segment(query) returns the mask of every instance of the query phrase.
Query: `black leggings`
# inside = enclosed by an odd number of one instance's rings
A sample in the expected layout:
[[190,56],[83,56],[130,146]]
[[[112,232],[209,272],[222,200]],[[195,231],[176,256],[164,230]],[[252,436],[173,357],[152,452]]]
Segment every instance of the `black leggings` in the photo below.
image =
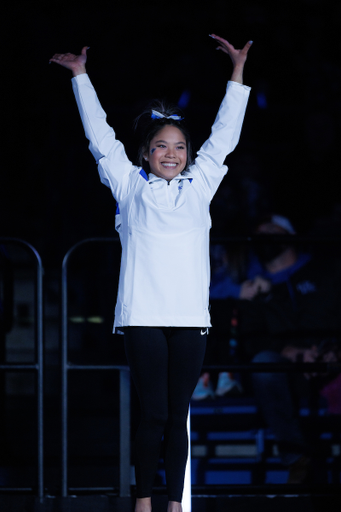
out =
[[137,498],[150,497],[159,461],[161,441],[164,435],[164,457],[168,496],[169,501],[181,502],[188,449],[188,441],[186,425],[189,402],[200,374],[206,347],[206,329],[190,328],[125,327],[125,348],[132,377],[136,387],[141,407],[141,420],[135,440],[135,464],[137,491]]

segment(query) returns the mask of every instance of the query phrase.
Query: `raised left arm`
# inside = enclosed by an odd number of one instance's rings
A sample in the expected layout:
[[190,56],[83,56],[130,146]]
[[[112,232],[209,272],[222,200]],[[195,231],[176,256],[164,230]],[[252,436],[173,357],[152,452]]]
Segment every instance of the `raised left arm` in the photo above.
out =
[[219,48],[230,55],[233,65],[233,71],[231,79],[228,83],[225,96],[221,104],[209,137],[198,152],[197,157],[194,163],[189,169],[193,174],[198,170],[197,176],[201,176],[202,182],[208,194],[209,202],[212,199],[220,183],[227,171],[227,167],[224,164],[226,156],[233,151],[239,140],[242,125],[250,91],[250,87],[242,84],[243,69],[251,42],[247,43],[242,50],[237,50],[225,40],[213,34],[212,37],[219,42]]

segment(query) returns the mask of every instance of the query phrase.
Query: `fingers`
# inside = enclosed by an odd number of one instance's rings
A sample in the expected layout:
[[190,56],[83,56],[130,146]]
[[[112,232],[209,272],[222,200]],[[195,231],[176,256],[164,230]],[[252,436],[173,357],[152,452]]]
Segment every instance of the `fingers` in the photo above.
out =
[[216,40],[221,44],[217,48],[217,49],[222,50],[226,53],[229,54],[230,51],[234,51],[242,53],[246,55],[253,43],[252,39],[246,43],[244,47],[240,50],[236,50],[233,45],[226,40],[215,34],[210,34],[210,38],[211,37]]
[[229,51],[224,47],[223,46],[219,46],[215,49],[217,50],[221,50],[228,55],[229,55]]
[[210,34],[210,38],[211,37],[216,40],[223,44],[229,45],[232,46],[229,42],[221,37],[216,35],[217,34]]
[[50,62],[54,62],[63,65],[74,62],[78,61],[79,62],[85,63],[87,59],[87,51],[89,48],[88,46],[84,46],[81,51],[81,55],[77,55],[70,53],[58,54],[54,54],[53,57],[48,61]]
[[251,39],[250,42],[249,40],[241,51],[241,53],[245,54],[245,56],[248,52],[253,43],[253,42]]
[[52,58],[51,57],[50,61],[56,61],[60,58],[62,54],[54,54]]
[[225,52],[225,53],[229,53],[230,50],[234,50],[234,47],[226,40],[214,34],[209,35],[218,42],[221,44],[217,47],[217,50],[221,50]]
[[50,62],[63,63],[61,62],[73,60],[77,57],[75,55],[68,53],[64,54],[54,54],[52,58],[51,57]]
[[68,60],[76,58],[76,55],[70,53],[67,53],[63,54],[55,54],[53,57],[54,60]]

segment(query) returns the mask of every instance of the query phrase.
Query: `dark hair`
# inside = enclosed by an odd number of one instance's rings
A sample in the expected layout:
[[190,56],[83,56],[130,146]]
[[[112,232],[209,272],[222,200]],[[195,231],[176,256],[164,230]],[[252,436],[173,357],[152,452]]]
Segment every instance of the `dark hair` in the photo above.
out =
[[169,125],[177,127],[182,133],[186,140],[187,152],[187,159],[185,169],[186,170],[192,162],[192,145],[189,132],[185,125],[183,120],[179,121],[172,119],[163,118],[157,119],[151,118],[153,109],[166,116],[177,115],[183,117],[184,115],[180,108],[173,104],[169,104],[162,100],[153,100],[148,106],[135,120],[134,126],[136,131],[139,131],[140,143],[137,156],[137,165],[141,166],[148,172],[150,171],[149,167],[149,163],[144,160],[143,155],[149,151],[150,142],[153,138],[164,126]]

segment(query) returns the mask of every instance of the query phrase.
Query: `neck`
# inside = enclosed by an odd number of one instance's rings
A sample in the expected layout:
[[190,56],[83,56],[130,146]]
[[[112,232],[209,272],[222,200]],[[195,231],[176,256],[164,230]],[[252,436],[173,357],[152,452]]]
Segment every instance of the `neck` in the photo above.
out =
[[265,264],[265,268],[269,273],[274,274],[284,270],[290,267],[296,263],[298,257],[296,252],[293,248],[289,247],[282,253],[273,260]]

